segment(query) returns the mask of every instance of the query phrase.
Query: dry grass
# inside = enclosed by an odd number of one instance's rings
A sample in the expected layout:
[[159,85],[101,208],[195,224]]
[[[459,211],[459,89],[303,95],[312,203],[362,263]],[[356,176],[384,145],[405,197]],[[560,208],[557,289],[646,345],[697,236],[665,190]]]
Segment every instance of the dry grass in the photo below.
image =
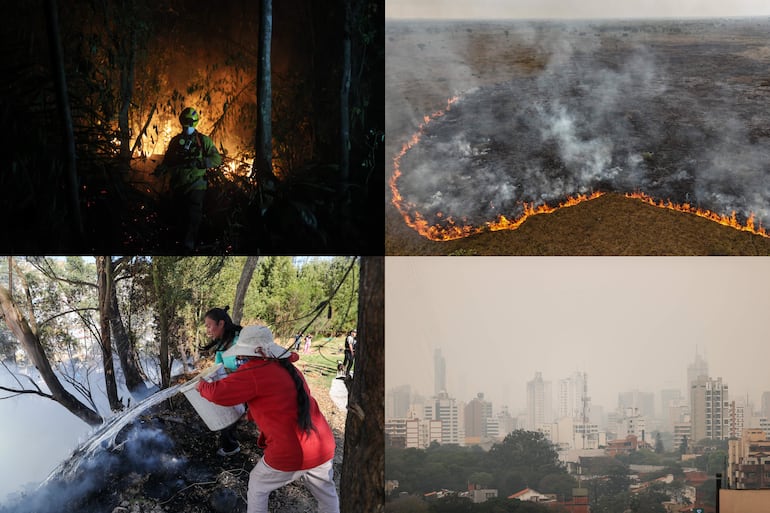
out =
[[433,242],[422,237],[405,225],[392,206],[388,206],[386,234],[386,255],[668,255],[770,255],[770,239],[733,229],[696,216],[654,207],[618,194],[606,194],[600,198],[548,214],[531,217],[517,230],[482,234],[458,240],[445,242]]

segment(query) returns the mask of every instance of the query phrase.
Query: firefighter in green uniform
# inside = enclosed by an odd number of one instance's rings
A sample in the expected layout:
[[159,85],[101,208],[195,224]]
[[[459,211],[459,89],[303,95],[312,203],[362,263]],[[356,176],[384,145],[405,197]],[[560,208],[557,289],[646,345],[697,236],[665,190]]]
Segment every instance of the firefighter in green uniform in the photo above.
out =
[[183,128],[182,132],[171,139],[165,156],[155,173],[160,176],[170,175],[169,183],[175,214],[178,218],[185,249],[190,251],[194,249],[203,213],[203,202],[207,186],[206,170],[221,165],[222,159],[211,138],[195,130],[199,121],[199,115],[195,109],[188,107],[181,112],[179,119]]

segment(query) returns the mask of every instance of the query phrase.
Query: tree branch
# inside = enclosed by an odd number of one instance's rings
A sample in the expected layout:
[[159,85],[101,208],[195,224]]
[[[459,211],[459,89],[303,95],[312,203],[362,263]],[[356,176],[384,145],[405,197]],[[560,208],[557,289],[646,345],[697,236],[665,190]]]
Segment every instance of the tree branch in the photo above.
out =
[[86,307],[82,308],[78,308],[65,311],[48,318],[38,324],[41,326],[61,316],[71,313],[76,313],[82,311],[90,311],[88,310],[98,311],[98,308],[94,307]]
[[45,393],[39,390],[15,389],[3,386],[0,386],[0,390],[11,393],[13,395],[0,398],[0,400],[4,399],[8,399],[19,395],[26,394],[33,394],[41,396],[49,399],[53,399],[52,395]]
[[44,275],[50,279],[74,285],[78,285],[97,288],[97,284],[78,280],[74,280],[58,276],[56,272],[51,265],[50,261],[44,257],[34,257],[28,258],[28,262]]

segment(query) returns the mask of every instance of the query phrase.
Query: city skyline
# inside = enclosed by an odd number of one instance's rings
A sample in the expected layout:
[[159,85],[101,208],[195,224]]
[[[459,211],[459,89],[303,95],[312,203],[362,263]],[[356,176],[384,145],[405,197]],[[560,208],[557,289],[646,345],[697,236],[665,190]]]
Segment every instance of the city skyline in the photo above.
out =
[[758,410],[762,393],[770,388],[770,382],[760,364],[770,353],[766,345],[770,332],[762,319],[769,306],[770,263],[762,259],[684,258],[536,258],[430,258],[388,257],[386,265],[386,389],[409,383],[413,391],[429,397],[432,389],[434,351],[440,348],[446,367],[447,392],[465,402],[481,391],[496,409],[506,404],[514,412],[526,408],[526,384],[538,373],[555,384],[576,372],[586,372],[591,403],[609,412],[617,406],[619,394],[635,390],[654,393],[658,401],[662,390],[678,389],[686,399],[687,368],[696,360],[696,350],[708,361],[710,377],[720,378],[731,387],[730,400],[748,399]]

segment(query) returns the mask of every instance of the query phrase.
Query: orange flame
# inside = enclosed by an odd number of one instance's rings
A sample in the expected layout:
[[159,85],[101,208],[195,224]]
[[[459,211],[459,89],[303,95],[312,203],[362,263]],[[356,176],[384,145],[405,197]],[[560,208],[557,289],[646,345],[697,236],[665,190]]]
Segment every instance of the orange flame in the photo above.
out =
[[[513,221],[500,214],[494,221],[487,222],[480,226],[465,224],[461,225],[448,216],[443,225],[431,225],[412,203],[405,201],[398,188],[398,181],[402,174],[400,167],[402,158],[415,146],[419,143],[428,125],[433,121],[445,115],[459,99],[459,95],[448,99],[445,108],[424,116],[417,130],[403,145],[393,159],[393,172],[389,181],[391,192],[391,202],[399,212],[407,225],[429,240],[438,241],[447,241],[463,238],[488,231],[513,230],[518,228],[530,217],[541,214],[549,214],[559,209],[572,206],[601,197],[604,192],[594,192],[589,195],[581,194],[569,197],[554,207],[544,204],[537,206],[532,203],[524,203],[524,213]],[[764,227],[755,224],[755,216],[752,212],[744,225],[739,222],[734,211],[730,216],[718,214],[686,203],[676,204],[670,201],[656,200],[643,192],[625,193],[626,198],[637,199],[656,207],[692,214],[735,229],[768,238],[770,235]],[[443,219],[445,214],[438,212],[436,216]]]
[[[420,212],[416,210],[415,205],[405,200],[398,189],[398,181],[402,174],[400,167],[401,160],[413,147],[419,143],[427,127],[432,121],[445,115],[459,99],[458,95],[447,100],[446,108],[434,112],[424,117],[416,132],[404,143],[401,149],[393,159],[393,171],[389,183],[392,195],[391,202],[401,214],[406,224],[423,236],[433,241],[445,241],[459,239],[487,231],[515,230],[528,218],[535,215],[551,213],[559,209],[571,206],[600,197],[604,193],[596,192],[589,195],[579,195],[568,198],[555,207],[544,204],[536,206],[532,203],[523,205],[525,211],[520,217],[511,220],[500,214],[494,221],[488,222],[481,226],[476,226],[465,224],[461,225],[449,216],[443,225],[431,225]],[[439,212],[436,217],[443,218],[443,214]]]
[[751,213],[744,224],[737,220],[735,210],[729,215],[719,214],[706,209],[692,206],[688,203],[678,204],[668,200],[656,200],[650,196],[642,192],[636,192],[632,193],[626,193],[625,197],[639,200],[650,205],[679,212],[692,214],[709,220],[738,230],[747,232],[770,239],[770,235],[765,228],[760,225],[755,225],[755,214]]

